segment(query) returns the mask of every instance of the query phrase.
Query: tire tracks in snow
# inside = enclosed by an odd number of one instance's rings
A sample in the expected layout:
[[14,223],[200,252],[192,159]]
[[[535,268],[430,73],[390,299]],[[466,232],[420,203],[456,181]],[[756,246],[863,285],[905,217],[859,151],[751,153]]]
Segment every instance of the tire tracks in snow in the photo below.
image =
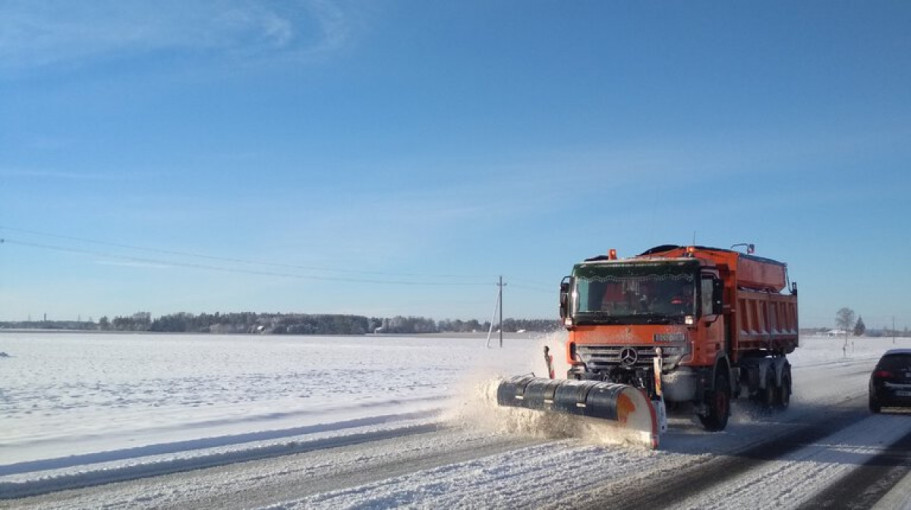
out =
[[685,467],[676,466],[673,470],[662,472],[658,470],[647,473],[636,484],[624,479],[621,483],[608,482],[599,487],[594,487],[586,495],[574,498],[565,505],[573,508],[594,509],[606,508],[619,509],[662,508],[673,507],[675,503],[699,495],[826,437],[863,420],[870,416],[860,404],[867,396],[850,398],[846,403],[854,403],[853,406],[828,409],[813,416],[812,420],[803,420],[798,424],[790,426],[788,431],[768,434],[758,442],[753,442],[744,448],[709,457],[699,457]]
[[377,434],[354,441],[324,443],[322,447],[274,458],[268,457],[207,468],[132,479],[99,487],[91,486],[10,501],[0,501],[0,508],[33,509],[45,510],[95,507],[149,509],[184,509],[264,508],[324,492],[345,490],[397,476],[462,462],[489,455],[493,455],[544,442],[537,439],[481,435],[439,424],[425,427],[393,431],[383,437]]
[[875,456],[862,465],[834,483],[811,500],[800,506],[800,510],[824,508],[869,509],[895,486],[901,479],[911,471],[911,432],[890,445],[885,451]]
[[439,424],[433,423],[400,428],[360,433],[329,438],[298,442],[294,441],[235,451],[219,452],[158,462],[128,465],[116,468],[73,473],[22,482],[0,482],[0,500],[8,500],[36,496],[53,492],[84,488],[113,483],[197,470],[251,461],[274,458],[332,448],[362,444],[391,438],[437,431],[443,427]]
[[[330,472],[316,476],[285,472],[281,480],[268,484],[261,484],[233,493],[223,492],[211,498],[189,500],[183,498],[175,505],[162,505],[155,508],[177,510],[189,507],[199,510],[220,510],[233,507],[254,508],[284,508],[285,503],[320,494],[356,489],[358,487],[414,473],[470,461],[482,457],[504,453],[523,447],[545,442],[537,439],[499,438],[453,445],[448,443],[453,430],[449,429],[428,433],[427,439],[436,444],[435,450],[419,451],[399,457],[380,456],[367,458],[355,465],[342,466]],[[370,447],[379,449],[388,448],[387,443],[397,442],[398,438],[370,443]],[[363,455],[362,446],[345,447],[358,450],[357,455]],[[403,444],[399,449],[408,449]]]

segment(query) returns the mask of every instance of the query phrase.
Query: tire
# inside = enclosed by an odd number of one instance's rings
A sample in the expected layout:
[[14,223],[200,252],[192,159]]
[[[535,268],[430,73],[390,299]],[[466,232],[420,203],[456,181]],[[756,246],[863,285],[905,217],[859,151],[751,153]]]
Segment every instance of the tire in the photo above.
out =
[[786,367],[782,375],[781,385],[777,393],[777,399],[776,404],[779,409],[783,410],[789,407],[792,390],[792,382],[790,369]]
[[872,413],[877,414],[881,413],[881,405],[872,394],[869,397],[869,408]]
[[730,413],[731,395],[730,385],[727,377],[723,374],[717,374],[715,380],[714,390],[706,392],[705,403],[707,410],[705,415],[699,415],[700,420],[704,428],[709,431],[721,431],[726,427]]
[[759,395],[759,401],[762,406],[767,409],[771,409],[775,407],[779,400],[778,389],[775,383],[775,378],[774,373],[770,371],[767,377],[765,388],[760,390]]

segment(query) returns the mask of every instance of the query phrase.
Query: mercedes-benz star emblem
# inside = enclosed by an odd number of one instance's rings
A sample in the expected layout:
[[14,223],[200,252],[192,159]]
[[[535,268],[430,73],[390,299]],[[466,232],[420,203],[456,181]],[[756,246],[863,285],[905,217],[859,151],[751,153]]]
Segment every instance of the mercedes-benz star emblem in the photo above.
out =
[[629,367],[635,365],[638,359],[638,355],[636,350],[631,347],[625,347],[620,352],[620,360],[621,364]]

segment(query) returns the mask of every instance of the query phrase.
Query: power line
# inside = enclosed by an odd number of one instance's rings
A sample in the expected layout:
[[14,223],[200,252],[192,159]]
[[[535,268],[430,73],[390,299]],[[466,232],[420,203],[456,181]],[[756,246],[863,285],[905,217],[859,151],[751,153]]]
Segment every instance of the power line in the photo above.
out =
[[474,276],[456,275],[447,274],[425,275],[414,273],[389,272],[349,269],[342,270],[328,267],[308,266],[237,258],[195,253],[132,245],[128,244],[97,240],[73,236],[43,232],[0,225],[0,230],[4,230],[26,234],[104,246],[145,252],[226,262],[310,271],[325,271],[339,273],[424,278],[475,278]]
[[510,285],[515,288],[529,290],[536,292],[543,293],[552,294],[555,292],[554,289],[546,289],[541,286],[537,286],[522,284],[517,284],[512,280],[510,280]]
[[198,263],[156,259],[106,253],[78,248],[37,243],[4,238],[0,239],[0,243],[16,245],[46,250],[103,257],[111,259],[142,263],[226,272],[264,276],[272,276],[294,278],[308,280],[398,285],[431,286],[488,286],[492,284],[485,282],[455,282],[425,281],[389,280],[308,275],[274,271],[234,268]]
[[[435,281],[441,279],[455,279],[476,278],[463,275],[440,274],[434,275],[411,273],[402,273],[349,269],[341,270],[332,268],[281,263],[195,253],[134,245],[38,231],[0,225],[0,230],[109,247],[173,256],[194,258],[229,263],[307,271],[321,271],[359,275],[370,275],[411,278],[427,278],[432,281],[419,281],[395,278],[391,279],[317,275],[304,275],[292,272],[228,267],[204,263],[118,254],[93,250],[77,247],[0,238],[0,243],[6,242],[10,244],[45,250],[95,256],[130,262],[264,276],[272,276],[321,281],[331,281],[357,283],[426,286],[487,286],[496,284],[474,280],[470,281]],[[534,282],[511,280],[513,287],[540,293],[553,294],[553,288]]]

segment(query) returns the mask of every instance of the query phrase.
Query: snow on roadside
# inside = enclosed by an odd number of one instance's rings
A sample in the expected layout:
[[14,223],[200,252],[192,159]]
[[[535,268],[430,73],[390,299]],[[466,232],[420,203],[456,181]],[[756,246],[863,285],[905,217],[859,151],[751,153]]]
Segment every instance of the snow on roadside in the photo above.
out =
[[[0,372],[0,484],[10,487],[52,488],[77,476],[88,482],[118,473],[131,477],[202,465],[214,459],[242,460],[312,441],[418,426],[443,421],[493,433],[539,434],[546,428],[553,439],[579,434],[561,425],[545,427],[535,412],[524,421],[505,420],[489,399],[497,376],[544,372],[543,345],[549,345],[557,363],[562,362],[564,334],[559,333],[532,339],[507,339],[504,348],[485,349],[484,339],[389,337],[261,337],[162,335],[2,334],[0,343],[11,355]],[[826,381],[825,364],[856,368],[861,375],[885,349],[911,344],[907,339],[854,339],[854,347],[843,353],[840,340],[810,336],[790,358],[795,368],[794,409],[817,401],[820,388],[830,391],[833,384],[843,384],[842,393],[862,392],[857,380]],[[598,448],[609,435],[595,433],[570,451],[583,463],[606,457],[615,465],[646,462],[651,457],[635,450]],[[504,471],[500,459],[491,459],[467,470],[508,492],[509,480],[518,475]],[[670,444],[701,443],[701,432],[685,424],[670,434]],[[552,453],[534,450],[523,463],[533,479],[537,470],[546,470]],[[441,480],[437,489],[422,488],[432,494],[449,494],[456,479],[447,482],[444,467],[422,476]],[[381,498],[382,489],[362,489],[358,497]],[[346,496],[327,496],[310,503],[348,501]],[[739,417],[731,423],[750,426],[750,419]]]

